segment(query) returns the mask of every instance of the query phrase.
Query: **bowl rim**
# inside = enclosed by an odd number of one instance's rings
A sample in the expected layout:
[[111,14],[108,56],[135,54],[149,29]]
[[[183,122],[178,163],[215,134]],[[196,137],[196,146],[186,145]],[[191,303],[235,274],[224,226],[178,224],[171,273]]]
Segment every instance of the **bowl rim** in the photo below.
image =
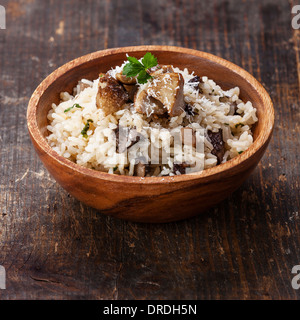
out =
[[[124,183],[138,184],[169,184],[202,179],[216,176],[217,174],[224,173],[242,164],[263,148],[270,138],[274,127],[274,109],[271,98],[263,86],[248,72],[242,68],[231,62],[213,54],[193,49],[174,46],[152,45],[143,45],[141,46],[132,46],[106,49],[87,54],[70,61],[55,70],[42,81],[34,91],[29,101],[27,111],[27,125],[30,136],[44,153],[48,154],[53,160],[70,169],[87,176],[98,179]],[[252,86],[259,95],[264,105],[268,108],[266,125],[261,131],[251,146],[241,154],[226,162],[199,172],[179,175],[158,177],[143,177],[119,175],[107,173],[84,167],[65,158],[52,149],[38,127],[36,113],[38,103],[43,94],[56,79],[72,69],[93,60],[106,56],[117,54],[137,52],[140,51],[155,51],[181,53],[203,58],[229,69],[243,78]]]

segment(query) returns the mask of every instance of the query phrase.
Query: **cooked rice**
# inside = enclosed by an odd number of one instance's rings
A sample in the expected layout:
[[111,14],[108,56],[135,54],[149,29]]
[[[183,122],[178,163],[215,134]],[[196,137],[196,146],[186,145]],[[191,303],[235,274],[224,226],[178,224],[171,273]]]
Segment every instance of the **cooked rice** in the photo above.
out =
[[[141,154],[142,147],[146,153],[150,147],[155,152],[164,151],[168,155],[165,163],[151,164],[151,170],[147,176],[154,176],[175,175],[181,173],[174,169],[174,161],[187,160],[193,162],[199,162],[203,165],[191,168],[190,172],[217,166],[217,157],[211,153],[213,146],[207,135],[207,131],[217,132],[222,129],[226,151],[223,158],[222,163],[236,156],[249,148],[253,141],[251,126],[257,121],[256,110],[250,101],[244,103],[239,97],[240,91],[238,87],[225,91],[212,80],[203,75],[200,86],[202,93],[194,88],[192,83],[187,82],[196,76],[186,69],[182,70],[174,67],[174,72],[181,73],[184,79],[184,101],[193,107],[193,115],[189,115],[183,110],[182,114],[168,119],[137,113],[132,104],[126,104],[123,109],[109,115],[105,116],[102,110],[96,106],[96,100],[99,78],[93,81],[82,79],[74,89],[72,95],[66,92],[60,94],[61,102],[57,105],[53,103],[48,115],[49,124],[47,128],[50,133],[47,140],[51,147],[60,155],[82,166],[114,174],[133,175],[137,157]],[[141,145],[135,144],[128,151],[128,157],[116,151],[115,129],[119,126],[134,128],[150,141]],[[190,146],[186,146],[182,149],[178,148],[172,144],[173,136],[183,127],[189,127],[204,132],[202,150],[196,150]],[[88,119],[93,120],[85,138],[81,133]],[[110,71],[110,75],[114,77],[116,73],[121,71],[123,65]],[[82,108],[73,108],[68,112],[63,112],[78,103]],[[233,110],[233,103],[237,106],[237,110]]]

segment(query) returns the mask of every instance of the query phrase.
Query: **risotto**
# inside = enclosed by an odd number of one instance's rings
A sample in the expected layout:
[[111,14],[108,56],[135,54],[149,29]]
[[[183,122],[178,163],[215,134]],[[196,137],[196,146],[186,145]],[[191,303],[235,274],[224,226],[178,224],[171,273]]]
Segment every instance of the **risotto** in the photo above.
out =
[[60,93],[61,102],[57,105],[53,103],[48,115],[49,124],[47,128],[50,133],[47,137],[48,143],[58,154],[82,166],[108,173],[143,177],[154,176],[169,176],[197,172],[223,163],[237,156],[246,150],[253,142],[251,127],[257,121],[256,110],[250,101],[244,102],[239,98],[240,91],[238,87],[225,91],[211,79],[206,76],[198,76],[186,69],[182,70],[170,65],[159,65],[153,57],[154,64],[146,63],[151,54],[147,53],[148,57],[138,60],[130,56],[121,66],[116,67],[92,81],[81,79],[71,93],[65,92]]

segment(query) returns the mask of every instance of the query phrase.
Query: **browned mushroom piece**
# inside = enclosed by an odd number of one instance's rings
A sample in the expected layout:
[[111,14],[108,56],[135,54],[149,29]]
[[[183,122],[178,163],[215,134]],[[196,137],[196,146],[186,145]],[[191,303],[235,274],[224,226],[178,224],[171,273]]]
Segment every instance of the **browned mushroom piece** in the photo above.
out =
[[127,76],[122,74],[122,72],[116,74],[116,79],[122,83],[123,84],[129,85],[133,85],[136,84],[137,80],[136,82],[136,77],[127,77]]
[[183,91],[184,81],[182,75],[178,73],[163,73],[165,74],[160,74],[154,77],[152,82],[149,85],[147,89],[147,93],[149,96],[154,98],[161,102],[167,110],[170,116],[176,116],[180,115],[183,111],[184,105],[184,98]]
[[167,111],[162,103],[156,99],[148,95],[146,90],[141,90],[136,93],[134,105],[137,112],[145,114],[148,116],[152,115],[150,114],[162,115]]
[[149,68],[149,72],[152,77],[154,77],[160,74],[167,73],[174,73],[174,70],[172,66],[170,65],[158,65],[154,67],[150,69]]
[[128,94],[128,97],[133,103],[135,94],[136,93],[138,89],[136,77],[127,77],[127,76],[122,74],[122,72],[116,74],[116,79],[121,83]]
[[211,143],[213,146],[213,150],[210,152],[217,157],[217,164],[219,164],[222,162],[225,152],[225,145],[223,141],[223,134],[221,129],[217,132],[208,131],[207,133]]
[[118,83],[118,81],[106,73],[104,76],[100,77],[99,82],[98,92],[96,97],[96,101],[97,107],[102,109],[106,115],[113,113],[121,109],[128,99],[129,95],[125,90],[122,85]]
[[136,85],[131,85],[123,84],[124,89],[127,91],[129,99],[129,101],[130,99],[133,103],[135,95],[138,89],[138,86]]
[[175,73],[161,73],[152,78],[152,81],[147,85],[145,89],[140,89],[137,93],[135,99],[135,107],[138,112],[142,113],[146,113],[148,116],[152,114],[163,115],[166,111],[171,117],[180,115],[183,111],[184,105],[184,101],[183,90],[184,82],[183,78],[181,74]]

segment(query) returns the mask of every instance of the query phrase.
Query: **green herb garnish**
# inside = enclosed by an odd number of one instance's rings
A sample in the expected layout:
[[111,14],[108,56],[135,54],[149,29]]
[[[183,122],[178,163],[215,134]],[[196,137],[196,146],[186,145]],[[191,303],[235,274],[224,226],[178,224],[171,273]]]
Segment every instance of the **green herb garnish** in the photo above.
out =
[[69,111],[75,107],[78,108],[83,108],[78,104],[77,103],[72,106],[64,110],[64,114],[65,113]]
[[83,137],[88,138],[87,131],[88,131],[90,127],[90,123],[93,123],[93,120],[92,119],[88,119],[87,122],[84,127],[82,131],[81,130],[81,135],[82,133]]
[[113,171],[116,171],[118,168],[118,166],[117,166],[113,168]]
[[240,152],[237,153],[239,154],[244,153],[242,152],[244,151],[240,151]]
[[241,127],[245,125],[241,123],[239,123],[235,125],[235,129],[236,128],[239,126],[241,126]]
[[127,58],[129,62],[124,66],[123,71],[122,73],[128,77],[134,77],[138,75],[137,79],[139,84],[143,84],[147,82],[148,80],[152,78],[152,77],[147,71],[148,69],[158,65],[157,58],[149,52],[147,52],[142,59],[141,62],[137,59],[134,57],[128,56]]

